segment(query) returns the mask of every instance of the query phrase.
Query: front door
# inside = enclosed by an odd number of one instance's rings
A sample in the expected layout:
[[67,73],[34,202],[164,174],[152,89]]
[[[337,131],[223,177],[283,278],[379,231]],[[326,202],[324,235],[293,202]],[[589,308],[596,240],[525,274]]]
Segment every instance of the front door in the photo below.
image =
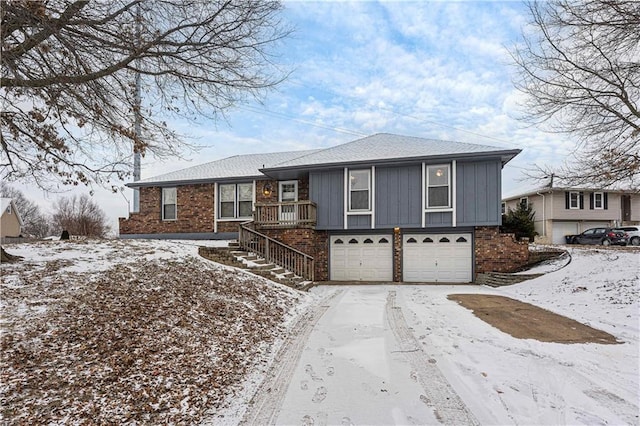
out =
[[281,181],[279,184],[279,193],[280,209],[279,214],[280,222],[295,222],[297,219],[297,204],[294,203],[298,201],[298,181]]
[[621,199],[622,205],[622,221],[625,222],[630,222],[631,220],[631,196],[629,195],[622,195]]

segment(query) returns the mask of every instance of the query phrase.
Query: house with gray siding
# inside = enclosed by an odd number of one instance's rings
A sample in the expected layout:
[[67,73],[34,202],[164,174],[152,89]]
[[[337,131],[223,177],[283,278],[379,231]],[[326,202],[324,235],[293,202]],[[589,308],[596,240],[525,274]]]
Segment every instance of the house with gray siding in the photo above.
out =
[[576,235],[590,228],[603,227],[611,227],[640,224],[640,192],[636,189],[624,189],[620,188],[612,189],[558,186],[546,186],[503,198],[502,211],[515,210],[520,202],[532,206],[534,213],[534,221],[536,234],[536,242],[547,244],[565,244],[565,235]]
[[[501,170],[521,150],[389,134],[376,134],[337,146],[317,150],[236,156],[128,184],[140,191],[140,210],[120,219],[120,238],[162,238],[239,239],[241,245],[260,251],[293,250],[287,255],[264,252],[266,256],[292,262],[291,268],[305,269],[305,274],[317,281],[473,282],[478,273],[513,270],[527,261],[527,246],[516,242],[511,235],[500,234],[501,214]],[[299,256],[307,267],[286,259]]]

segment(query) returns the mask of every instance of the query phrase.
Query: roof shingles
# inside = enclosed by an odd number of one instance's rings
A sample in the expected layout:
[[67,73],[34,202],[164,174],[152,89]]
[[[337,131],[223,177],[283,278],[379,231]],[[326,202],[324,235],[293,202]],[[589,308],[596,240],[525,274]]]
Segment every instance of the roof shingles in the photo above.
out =
[[502,155],[504,162],[508,161],[521,151],[516,149],[508,150],[491,146],[429,139],[383,133],[379,133],[347,143],[324,149],[243,155],[238,155],[127,184],[131,187],[201,182],[242,178],[260,178],[265,176],[262,171],[268,174],[269,170],[297,169],[317,166],[354,163],[387,161],[446,156],[462,156],[488,154]]

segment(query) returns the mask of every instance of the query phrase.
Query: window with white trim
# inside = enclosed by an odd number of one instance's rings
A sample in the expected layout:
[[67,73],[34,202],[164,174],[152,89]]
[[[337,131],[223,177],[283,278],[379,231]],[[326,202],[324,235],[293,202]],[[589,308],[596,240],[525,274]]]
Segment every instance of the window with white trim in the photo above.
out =
[[219,207],[219,219],[228,219],[251,218],[253,210],[253,183],[239,183],[237,184],[220,184],[218,189]]
[[371,169],[349,169],[349,198],[348,203],[350,212],[357,211],[371,211]]
[[594,207],[593,205],[594,209],[604,209],[604,196],[603,192],[595,192],[593,195]]
[[177,187],[170,187],[168,188],[162,188],[162,220],[169,221],[177,219]]
[[575,192],[573,191],[569,193],[569,209],[579,209],[580,207],[580,196],[579,192]]
[[520,207],[521,205],[523,209],[528,209],[529,205],[529,201],[528,197],[521,197],[519,201]]
[[427,190],[426,195],[426,208],[430,209],[447,208],[451,207],[450,169],[450,165],[430,165],[426,167],[426,186]]

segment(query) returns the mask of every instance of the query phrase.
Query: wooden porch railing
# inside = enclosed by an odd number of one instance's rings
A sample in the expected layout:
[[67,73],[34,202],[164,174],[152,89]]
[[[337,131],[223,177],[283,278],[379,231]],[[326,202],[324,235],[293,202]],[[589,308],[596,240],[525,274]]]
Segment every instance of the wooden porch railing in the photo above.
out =
[[295,227],[314,227],[317,221],[316,204],[308,200],[303,201],[270,203],[255,203],[254,221],[257,227],[268,228]]
[[240,225],[238,238],[239,246],[244,250],[255,253],[264,258],[267,262],[271,262],[309,281],[314,281],[314,258],[287,245],[282,243],[259,232],[252,228],[253,222],[245,222]]

